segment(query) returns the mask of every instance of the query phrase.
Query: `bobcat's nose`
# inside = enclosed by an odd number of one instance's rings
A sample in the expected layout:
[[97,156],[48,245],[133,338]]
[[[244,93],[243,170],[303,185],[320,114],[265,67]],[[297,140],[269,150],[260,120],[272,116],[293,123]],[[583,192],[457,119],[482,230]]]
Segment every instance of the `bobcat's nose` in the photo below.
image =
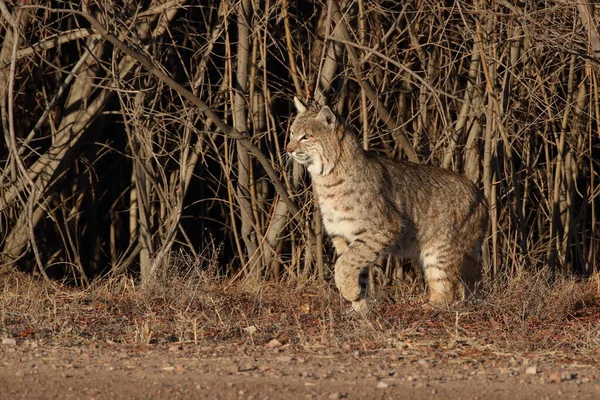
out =
[[296,150],[297,146],[297,142],[289,142],[285,149],[287,151],[285,152],[292,153]]

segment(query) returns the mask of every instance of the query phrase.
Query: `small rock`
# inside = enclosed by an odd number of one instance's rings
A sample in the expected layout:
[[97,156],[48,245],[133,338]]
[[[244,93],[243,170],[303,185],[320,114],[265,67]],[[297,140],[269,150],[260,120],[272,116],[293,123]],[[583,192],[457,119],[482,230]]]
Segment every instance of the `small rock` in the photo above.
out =
[[336,400],[342,398],[342,395],[338,392],[333,392],[327,397],[332,400]]
[[16,344],[16,340],[11,338],[6,338],[1,340],[3,345],[11,346],[15,346]]
[[417,362],[420,366],[425,367],[425,368],[430,366],[430,364],[427,360],[423,359],[418,360]]
[[276,339],[273,339],[264,346],[269,349],[273,349],[281,346],[282,344],[281,342]]
[[537,366],[533,365],[526,368],[525,373],[528,375],[534,375],[538,373],[538,370]]
[[277,357],[276,360],[280,362],[287,363],[291,362],[293,358],[290,356],[282,355]]
[[561,374],[561,380],[564,381],[576,379],[577,375],[573,373],[566,373],[566,372]]
[[548,378],[547,382],[552,383],[560,382],[561,380],[561,375],[557,373],[553,373],[549,375]]
[[383,389],[388,388],[389,385],[385,382],[383,381],[379,381],[376,386],[379,389]]

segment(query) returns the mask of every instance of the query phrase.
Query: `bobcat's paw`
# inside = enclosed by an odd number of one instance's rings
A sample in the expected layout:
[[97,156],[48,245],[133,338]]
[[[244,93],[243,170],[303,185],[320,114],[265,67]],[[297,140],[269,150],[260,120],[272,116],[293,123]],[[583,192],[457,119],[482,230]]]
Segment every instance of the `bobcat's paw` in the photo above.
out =
[[442,305],[430,302],[427,302],[421,306],[422,309],[427,312],[432,312],[441,311],[445,308]]
[[366,316],[369,312],[369,306],[366,300],[364,298],[357,301],[352,302],[352,307],[355,312],[363,316]]

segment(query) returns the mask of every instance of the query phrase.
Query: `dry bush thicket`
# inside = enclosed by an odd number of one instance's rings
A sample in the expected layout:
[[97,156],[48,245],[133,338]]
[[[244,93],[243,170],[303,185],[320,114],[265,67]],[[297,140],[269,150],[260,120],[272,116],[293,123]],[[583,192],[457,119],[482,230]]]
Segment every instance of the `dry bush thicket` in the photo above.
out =
[[[600,55],[600,7],[584,0],[528,1],[321,1],[181,0],[109,1],[4,1],[0,1],[0,35],[4,38],[0,52],[0,108],[3,136],[0,146],[0,269],[18,268],[86,286],[97,276],[139,272],[144,282],[173,265],[191,265],[193,270],[212,268],[215,275],[261,282],[265,280],[327,278],[332,257],[305,173],[284,155],[294,95],[331,104],[361,135],[365,147],[397,158],[437,165],[463,172],[483,189],[490,200],[492,223],[483,256],[488,277],[502,278],[549,267],[552,275],[573,274],[588,276],[595,272],[600,246],[598,239],[600,104],[598,85]],[[388,260],[377,276],[385,283],[395,283],[404,273],[399,260]]]

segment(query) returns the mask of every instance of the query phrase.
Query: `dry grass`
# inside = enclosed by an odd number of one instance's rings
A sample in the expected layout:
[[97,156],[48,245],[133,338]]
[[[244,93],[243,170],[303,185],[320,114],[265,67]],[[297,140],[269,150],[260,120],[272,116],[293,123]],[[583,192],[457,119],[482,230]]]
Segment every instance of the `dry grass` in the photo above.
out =
[[[85,290],[65,286],[55,287],[26,275],[14,274],[2,277],[0,303],[0,336],[27,339],[67,345],[98,341],[137,345],[158,345],[173,342],[184,342],[205,345],[232,343],[262,346],[274,338],[284,344],[327,346],[330,350],[354,348],[363,349],[419,347],[428,351],[477,351],[489,354],[513,352],[544,352],[563,357],[592,360],[600,344],[600,281],[597,276],[585,282],[567,279],[551,282],[546,274],[522,275],[500,282],[485,282],[474,300],[450,310],[433,313],[424,312],[421,307],[423,296],[419,291],[408,288],[401,298],[393,299],[392,289],[381,289],[373,303],[373,311],[366,320],[350,312],[347,304],[341,303],[336,289],[323,283],[311,282],[305,284],[273,283],[251,287],[226,280],[210,278],[210,274],[197,271],[185,274],[175,273],[144,287],[139,287],[131,279],[123,278],[100,282]],[[394,288],[393,292],[402,293],[401,288]]]

